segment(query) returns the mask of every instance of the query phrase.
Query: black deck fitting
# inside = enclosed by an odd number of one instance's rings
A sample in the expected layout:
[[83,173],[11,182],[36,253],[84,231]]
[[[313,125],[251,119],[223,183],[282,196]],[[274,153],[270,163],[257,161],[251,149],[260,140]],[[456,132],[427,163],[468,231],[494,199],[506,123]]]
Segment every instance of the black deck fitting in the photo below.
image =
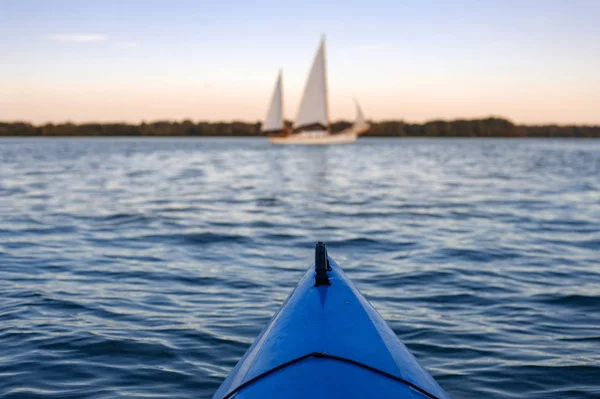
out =
[[315,282],[315,286],[331,285],[327,272],[329,270],[331,270],[328,259],[327,254],[327,250],[326,245],[322,242],[317,242],[315,250],[315,269],[316,273]]

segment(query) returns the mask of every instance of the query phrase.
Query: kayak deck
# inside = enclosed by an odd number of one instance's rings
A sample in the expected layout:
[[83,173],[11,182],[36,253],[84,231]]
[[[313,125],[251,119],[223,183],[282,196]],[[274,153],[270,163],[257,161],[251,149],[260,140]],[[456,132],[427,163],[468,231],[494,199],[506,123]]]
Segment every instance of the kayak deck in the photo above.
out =
[[257,339],[214,395],[214,399],[279,397],[286,398],[409,398],[449,398],[432,377],[420,365],[376,311],[354,286],[335,262],[325,254],[320,254],[318,249],[315,269],[309,270],[294,291],[267,325]]

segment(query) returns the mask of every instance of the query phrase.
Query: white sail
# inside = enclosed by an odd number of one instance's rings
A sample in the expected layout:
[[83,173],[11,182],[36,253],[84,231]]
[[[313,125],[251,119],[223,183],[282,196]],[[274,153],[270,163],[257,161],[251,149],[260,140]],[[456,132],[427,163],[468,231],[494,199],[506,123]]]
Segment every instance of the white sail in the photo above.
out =
[[366,123],[365,117],[359,104],[355,99],[356,111],[356,118],[354,123],[353,128],[357,130],[363,128]]
[[295,124],[296,127],[300,127],[313,124],[321,124],[325,126],[329,124],[326,68],[325,55],[325,40],[323,36],[318,50],[315,56],[311,70],[304,90]]
[[284,122],[283,119],[283,111],[282,88],[282,74],[280,70],[278,77],[267,114],[264,122],[262,126],[262,131],[267,131],[282,130]]

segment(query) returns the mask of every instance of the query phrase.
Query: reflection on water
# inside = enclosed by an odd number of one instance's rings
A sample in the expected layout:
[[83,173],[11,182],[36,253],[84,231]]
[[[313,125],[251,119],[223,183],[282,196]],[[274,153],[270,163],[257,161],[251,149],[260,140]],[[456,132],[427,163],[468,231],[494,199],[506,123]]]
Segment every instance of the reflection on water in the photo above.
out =
[[304,191],[314,192],[318,194],[324,190],[327,182],[328,160],[328,155],[334,148],[330,146],[274,146],[268,156],[270,161],[271,167],[268,173],[276,178],[272,181],[278,184],[279,191],[288,184],[301,186]]
[[310,265],[314,241],[327,240],[332,255],[403,340],[452,397],[527,398],[567,397],[592,399],[600,393],[599,342],[600,309],[600,142],[581,140],[360,140],[356,145],[321,147],[277,147],[257,139],[0,139],[0,348],[0,397],[62,397],[93,398],[131,397],[208,398]]

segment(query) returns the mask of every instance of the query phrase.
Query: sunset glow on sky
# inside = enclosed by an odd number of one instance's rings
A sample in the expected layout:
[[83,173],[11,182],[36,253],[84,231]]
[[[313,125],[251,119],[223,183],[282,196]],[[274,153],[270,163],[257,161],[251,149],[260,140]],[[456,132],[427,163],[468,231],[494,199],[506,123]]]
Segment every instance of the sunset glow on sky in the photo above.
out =
[[283,68],[286,118],[294,119],[300,94],[321,35],[326,33],[331,116],[334,120],[353,118],[353,98],[357,97],[370,120],[397,119],[412,121],[499,116],[521,123],[600,124],[600,1],[511,0],[387,1],[300,2],[262,1],[209,2],[188,0],[160,1],[64,1],[0,0],[0,121],[54,122],[188,120],[237,120],[254,121],[263,119],[279,68]]

